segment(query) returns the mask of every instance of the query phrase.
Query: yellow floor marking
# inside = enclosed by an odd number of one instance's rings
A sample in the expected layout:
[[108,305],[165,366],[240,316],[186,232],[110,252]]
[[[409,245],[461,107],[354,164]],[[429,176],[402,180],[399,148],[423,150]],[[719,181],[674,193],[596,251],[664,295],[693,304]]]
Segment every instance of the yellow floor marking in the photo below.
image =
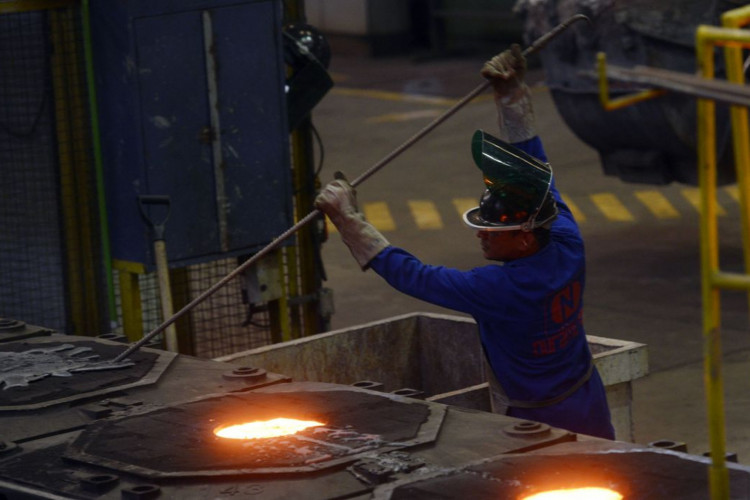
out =
[[367,221],[371,223],[374,227],[380,231],[392,231],[396,229],[396,226],[388,207],[385,202],[371,202],[369,203],[365,203],[362,207],[363,212]]
[[[335,87],[330,92],[331,94],[354,97],[361,97],[384,100],[418,103],[423,103],[448,107],[452,106],[460,101],[460,98],[450,98],[425,95],[367,89],[340,87]],[[493,96],[491,92],[477,96],[470,103],[479,103],[493,100]],[[349,77],[342,77],[345,79]]]
[[676,218],[681,217],[679,213],[664,195],[660,191],[654,190],[646,190],[642,191],[636,191],[635,196],[658,218]]
[[444,112],[441,110],[431,109],[433,110],[423,110],[401,113],[393,113],[371,117],[366,120],[367,123],[385,123],[402,122],[427,118],[433,118],[438,116]]
[[725,186],[723,189],[729,194],[732,199],[738,202],[740,201],[739,193],[739,189],[737,185],[735,184],[733,185]]
[[570,210],[577,222],[582,222],[586,221],[586,216],[579,208],[570,198],[565,195],[560,194],[563,200]]
[[335,226],[330,220],[328,216],[326,216],[325,219],[326,226],[326,230],[328,234],[332,234],[337,232],[337,228]]
[[[700,188],[684,188],[681,192],[684,198],[700,213]],[[722,206],[717,203],[716,204],[716,211],[717,215],[721,216],[725,216],[726,212]]]
[[408,203],[410,211],[419,229],[430,230],[443,229],[443,223],[436,206],[432,201],[426,200],[409,200]]
[[616,196],[610,193],[591,194],[590,198],[601,212],[610,220],[626,222],[635,220],[633,216],[619,200]]
[[443,106],[452,106],[458,100],[444,98],[400,93],[367,89],[343,88],[335,88],[330,92],[333,94],[346,96],[363,97],[385,100],[396,101],[424,103]]
[[330,71],[329,75],[334,83],[340,83],[349,80],[349,75],[343,73],[331,72]]
[[455,208],[461,217],[468,210],[478,206],[478,199],[474,198],[453,198],[452,202]]

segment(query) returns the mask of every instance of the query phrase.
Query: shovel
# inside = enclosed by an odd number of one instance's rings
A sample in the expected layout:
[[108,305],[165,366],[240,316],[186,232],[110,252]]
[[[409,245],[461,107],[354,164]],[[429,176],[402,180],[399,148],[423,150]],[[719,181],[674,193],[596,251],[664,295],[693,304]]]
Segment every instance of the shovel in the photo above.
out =
[[[138,201],[141,215],[153,233],[154,256],[158,280],[158,285],[163,319],[167,319],[173,317],[173,304],[171,292],[165,237],[165,224],[169,217],[171,209],[171,202],[169,196],[163,195],[140,195]],[[178,345],[175,324],[170,324],[165,330],[166,350],[178,353]]]

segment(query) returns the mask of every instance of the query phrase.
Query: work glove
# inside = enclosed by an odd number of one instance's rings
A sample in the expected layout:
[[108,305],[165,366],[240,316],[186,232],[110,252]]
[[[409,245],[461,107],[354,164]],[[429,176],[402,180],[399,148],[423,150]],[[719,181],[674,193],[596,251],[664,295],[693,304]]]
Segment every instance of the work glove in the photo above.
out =
[[315,200],[315,206],[329,217],[338,230],[342,239],[363,271],[367,269],[371,260],[390,244],[381,233],[376,230],[372,225],[365,221],[363,214],[359,212],[355,193],[353,188],[346,179],[337,179],[328,184],[318,195]]
[[535,123],[530,91],[524,80],[526,69],[526,61],[518,44],[513,44],[510,49],[504,51],[486,62],[479,73],[491,82],[498,115],[498,126],[504,139],[511,143],[521,142],[536,136]]

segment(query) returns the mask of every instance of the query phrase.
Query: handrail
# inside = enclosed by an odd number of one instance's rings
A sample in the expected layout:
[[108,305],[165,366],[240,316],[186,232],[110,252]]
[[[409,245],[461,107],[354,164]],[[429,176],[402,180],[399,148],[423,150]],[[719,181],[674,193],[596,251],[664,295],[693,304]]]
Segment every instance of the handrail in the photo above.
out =
[[[720,324],[720,288],[733,289],[747,279],[719,271],[718,223],[716,209],[716,113],[714,100],[700,98],[698,102],[698,164],[701,193],[701,256],[703,311],[704,363],[704,379],[706,390],[708,420],[712,462],[710,472],[711,499],[728,499],[730,495],[728,472],[725,461],[726,438]],[[696,58],[702,78],[711,79],[715,78],[714,55],[716,46],[724,47],[727,63],[727,73],[733,83],[738,84],[744,80],[741,57],[736,52],[750,46],[750,32],[733,27],[700,26],[696,32]],[[747,107],[732,106],[732,127],[735,149],[735,165],[742,209],[743,243],[746,266],[750,266],[747,200],[750,157],[748,146]],[[724,19],[736,22],[735,14],[731,14]]]
[[664,95],[666,91],[662,89],[656,90],[646,90],[612,99],[610,95],[607,66],[606,61],[606,54],[600,51],[597,55],[597,71],[599,87],[599,100],[605,110],[610,111],[616,110]]
[[[726,12],[722,17],[723,27],[701,25],[696,31],[696,57],[700,72],[697,76],[644,67],[628,68],[606,67],[606,56],[600,53],[597,58],[597,76],[599,81],[600,101],[605,109],[614,110],[660,96],[668,90],[697,96],[697,134],[698,168],[701,204],[700,217],[701,271],[703,309],[704,371],[711,460],[709,475],[711,500],[722,500],[730,498],[729,476],[725,458],[726,439],[720,322],[720,289],[750,291],[750,129],[748,122],[749,91],[745,85],[742,56],[742,49],[750,48],[750,31],[739,28],[750,24],[750,5]],[[716,101],[730,103],[735,163],[741,211],[745,273],[722,272],[719,267],[718,216],[716,200],[717,178],[716,137]],[[654,87],[615,99],[610,99],[608,78]],[[726,62],[728,81],[715,81],[714,57],[716,47],[723,47]]]

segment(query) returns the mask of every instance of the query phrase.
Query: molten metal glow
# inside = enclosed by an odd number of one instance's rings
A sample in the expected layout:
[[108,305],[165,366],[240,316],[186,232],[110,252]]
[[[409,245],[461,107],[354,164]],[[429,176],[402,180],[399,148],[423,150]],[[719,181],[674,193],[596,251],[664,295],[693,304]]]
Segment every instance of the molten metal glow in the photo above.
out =
[[295,419],[283,418],[277,418],[266,421],[257,421],[217,428],[213,433],[217,436],[232,439],[241,439],[245,440],[252,439],[268,438],[284,436],[294,434],[308,428],[320,426],[325,424],[314,421],[304,421]]
[[534,494],[522,498],[522,500],[620,500],[624,497],[620,493],[606,488],[594,487],[588,487],[584,488],[577,488],[554,490],[547,491]]

